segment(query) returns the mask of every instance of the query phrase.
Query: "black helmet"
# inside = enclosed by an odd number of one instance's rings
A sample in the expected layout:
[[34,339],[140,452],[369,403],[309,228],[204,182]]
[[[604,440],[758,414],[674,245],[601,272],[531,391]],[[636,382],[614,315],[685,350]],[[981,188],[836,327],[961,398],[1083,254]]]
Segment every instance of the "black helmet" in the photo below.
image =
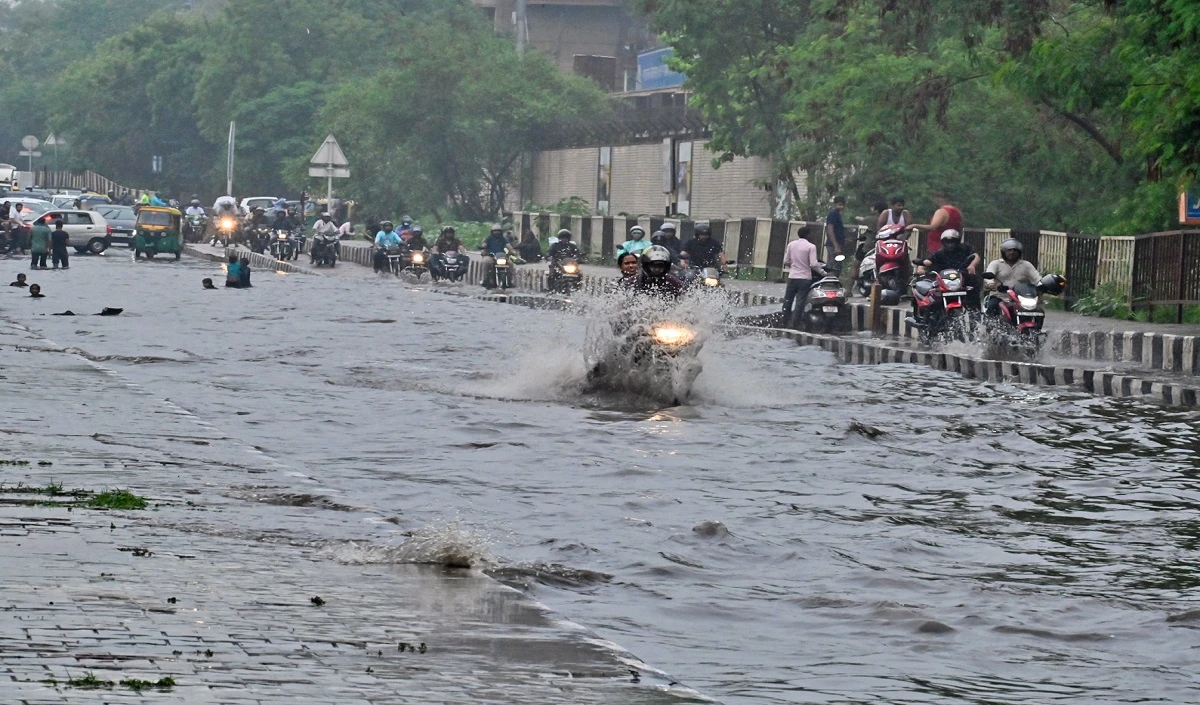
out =
[[415,235],[423,235],[423,229],[420,225],[415,225],[411,228],[411,232]]
[[710,227],[708,223],[698,223],[694,229],[694,233],[698,236],[704,234],[710,234]]
[[[661,277],[666,275],[670,271],[671,263],[671,256],[670,251],[666,248],[658,245],[654,245],[645,250],[641,257],[641,262],[643,270],[648,276],[655,277]],[[657,273],[651,269],[661,269]]]
[[560,239],[564,239],[569,240],[573,237],[573,233],[568,229],[563,228],[558,231],[557,236]]
[[446,226],[442,228],[441,233],[443,235],[449,234],[454,236],[457,232],[453,226]]
[[656,242],[662,240],[666,238],[666,233],[662,230],[656,230],[651,236],[651,242]]
[[404,215],[401,220],[402,224],[407,225],[412,224],[413,220],[410,216]]
[[1039,281],[1039,288],[1045,293],[1057,296],[1063,293],[1067,284],[1066,279],[1057,274],[1047,274]]
[[1023,247],[1020,241],[1014,238],[1011,238],[1001,243],[1000,248],[1001,253],[1002,253],[1008,250],[1016,250],[1019,254],[1023,254]]

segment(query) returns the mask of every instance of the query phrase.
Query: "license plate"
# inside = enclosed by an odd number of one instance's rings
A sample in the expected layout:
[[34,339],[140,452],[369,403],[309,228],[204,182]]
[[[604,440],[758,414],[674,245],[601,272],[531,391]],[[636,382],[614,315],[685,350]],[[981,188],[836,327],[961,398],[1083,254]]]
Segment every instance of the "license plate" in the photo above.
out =
[[1040,318],[1045,316],[1044,312],[1018,312],[1018,318]]
[[840,310],[838,306],[833,306],[827,305],[822,307],[823,311],[826,313],[836,313]]

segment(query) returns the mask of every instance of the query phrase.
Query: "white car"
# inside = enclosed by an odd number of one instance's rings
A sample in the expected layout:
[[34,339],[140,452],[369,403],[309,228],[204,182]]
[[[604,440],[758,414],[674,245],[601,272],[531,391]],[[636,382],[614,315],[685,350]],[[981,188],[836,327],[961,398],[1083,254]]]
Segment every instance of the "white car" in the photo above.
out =
[[20,216],[23,222],[30,223],[39,215],[56,207],[53,203],[39,199],[16,197],[12,198],[0,198],[0,202],[6,202],[13,206],[18,203],[22,204],[22,210]]
[[256,208],[261,208],[265,211],[271,210],[274,203],[279,199],[276,197],[251,197],[242,199],[239,208],[243,215],[247,215]]
[[55,221],[61,219],[68,234],[68,245],[75,248],[78,253],[89,252],[93,254],[102,254],[112,243],[112,228],[98,212],[73,209],[52,209],[45,212],[36,219],[43,220],[53,229]]

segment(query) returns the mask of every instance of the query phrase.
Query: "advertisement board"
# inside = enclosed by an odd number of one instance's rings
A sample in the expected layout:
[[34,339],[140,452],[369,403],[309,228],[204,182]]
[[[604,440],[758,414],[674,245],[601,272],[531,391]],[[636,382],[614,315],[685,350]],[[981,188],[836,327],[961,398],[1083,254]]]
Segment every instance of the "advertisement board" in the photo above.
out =
[[667,66],[667,60],[673,56],[673,48],[664,48],[640,54],[638,58],[638,75],[637,86],[638,90],[650,90],[682,86],[686,79],[686,75],[674,71]]

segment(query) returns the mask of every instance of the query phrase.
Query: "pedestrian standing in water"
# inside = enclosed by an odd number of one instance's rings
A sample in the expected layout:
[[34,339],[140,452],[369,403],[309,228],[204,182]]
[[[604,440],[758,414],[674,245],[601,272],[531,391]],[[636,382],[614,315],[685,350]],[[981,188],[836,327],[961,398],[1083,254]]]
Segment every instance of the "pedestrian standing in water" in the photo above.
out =
[[63,229],[63,220],[59,219],[55,221],[55,229],[51,236],[52,265],[54,269],[59,269],[61,264],[62,269],[69,269],[69,257],[67,252],[69,237],[68,233]]
[[47,256],[51,250],[52,233],[44,219],[38,219],[32,227],[30,248],[32,253],[31,269],[46,269]]
[[784,327],[792,327],[794,318],[793,305],[798,299],[797,312],[802,312],[805,304],[805,300],[810,289],[815,275],[824,276],[825,272],[821,267],[817,255],[816,246],[807,240],[810,230],[805,225],[797,232],[797,239],[788,245],[784,253],[783,268],[790,268],[783,305]]

